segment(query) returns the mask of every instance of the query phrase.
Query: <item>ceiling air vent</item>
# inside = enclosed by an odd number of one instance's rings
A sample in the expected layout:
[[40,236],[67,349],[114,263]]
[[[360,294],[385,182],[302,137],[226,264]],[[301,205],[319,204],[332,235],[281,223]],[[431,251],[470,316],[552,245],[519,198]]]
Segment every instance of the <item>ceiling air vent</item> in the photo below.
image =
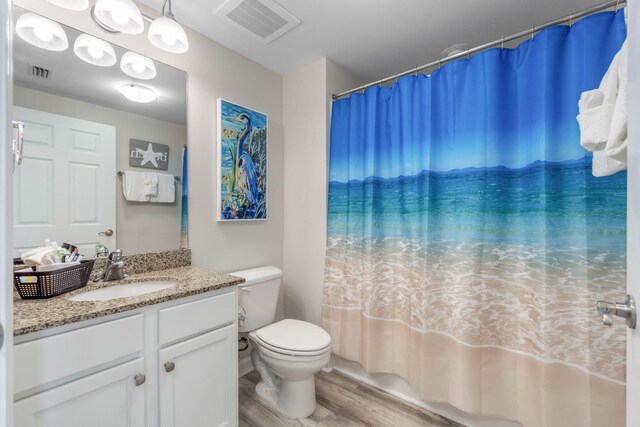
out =
[[214,11],[214,15],[222,17],[229,20],[235,25],[240,27],[247,31],[264,43],[267,44],[283,35],[295,27],[300,24],[300,20],[271,0],[228,0]]
[[51,74],[50,70],[42,67],[35,66],[31,66],[31,75],[35,77],[44,79],[48,80],[51,78]]

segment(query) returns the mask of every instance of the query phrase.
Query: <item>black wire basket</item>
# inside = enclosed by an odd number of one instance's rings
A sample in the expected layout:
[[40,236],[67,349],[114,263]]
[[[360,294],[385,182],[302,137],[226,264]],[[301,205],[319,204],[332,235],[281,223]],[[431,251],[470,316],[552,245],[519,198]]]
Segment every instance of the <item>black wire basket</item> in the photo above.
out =
[[18,272],[14,272],[14,285],[22,299],[44,299],[56,296],[86,286],[89,280],[94,264],[95,260],[82,261],[80,264],[66,267],[52,271],[42,272],[32,271]]

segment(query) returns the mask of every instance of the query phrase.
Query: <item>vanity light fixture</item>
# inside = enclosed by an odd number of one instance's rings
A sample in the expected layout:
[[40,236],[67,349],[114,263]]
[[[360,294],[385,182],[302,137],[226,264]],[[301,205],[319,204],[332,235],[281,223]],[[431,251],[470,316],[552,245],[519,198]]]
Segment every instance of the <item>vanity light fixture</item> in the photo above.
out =
[[155,46],[170,53],[182,53],[187,52],[189,48],[188,39],[185,30],[176,20],[172,12],[171,4],[171,0],[164,0],[161,17],[154,20],[149,28],[148,35],[148,40]]
[[103,40],[84,33],[78,36],[74,44],[74,52],[79,58],[86,62],[97,66],[108,67],[114,65],[117,61],[116,55],[114,49],[111,44]]
[[121,70],[126,74],[132,77],[146,80],[155,78],[157,74],[156,68],[154,62],[149,58],[134,52],[128,51],[122,57],[120,63]]
[[155,92],[151,89],[145,86],[140,85],[136,84],[126,84],[119,88],[120,93],[128,99],[134,102],[141,103],[148,103],[153,101],[158,98]]
[[89,0],[47,0],[48,2],[65,9],[76,11],[82,11],[87,9],[89,5]]
[[27,12],[19,17],[16,23],[16,32],[22,39],[34,46],[44,49],[54,51],[65,51],[68,47],[68,38],[61,25],[56,22],[30,12]]
[[144,24],[141,12],[132,0],[97,0],[91,12],[93,18],[95,23],[107,32],[114,33],[141,34],[144,30]]

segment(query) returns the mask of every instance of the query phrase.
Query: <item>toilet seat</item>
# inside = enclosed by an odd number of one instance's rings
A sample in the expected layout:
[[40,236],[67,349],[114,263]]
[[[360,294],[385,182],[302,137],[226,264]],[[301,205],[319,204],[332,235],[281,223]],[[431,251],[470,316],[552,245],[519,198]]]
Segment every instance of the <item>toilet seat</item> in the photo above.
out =
[[272,324],[253,332],[251,336],[257,341],[259,345],[270,350],[284,355],[297,356],[316,356],[330,351],[331,339],[328,333],[323,329],[311,323],[292,319],[286,319],[279,322]]

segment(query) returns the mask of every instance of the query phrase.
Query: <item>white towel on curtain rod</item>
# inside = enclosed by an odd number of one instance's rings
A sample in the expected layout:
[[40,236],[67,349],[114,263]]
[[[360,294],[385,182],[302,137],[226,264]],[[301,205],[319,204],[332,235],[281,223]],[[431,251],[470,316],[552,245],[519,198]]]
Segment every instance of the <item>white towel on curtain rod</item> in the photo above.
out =
[[592,172],[594,176],[607,176],[626,169],[627,149],[627,42],[625,41],[622,47],[613,60],[598,89],[587,91],[583,93],[579,102],[579,114],[577,118],[580,128],[581,138],[580,142],[583,147],[593,153],[593,159]]

